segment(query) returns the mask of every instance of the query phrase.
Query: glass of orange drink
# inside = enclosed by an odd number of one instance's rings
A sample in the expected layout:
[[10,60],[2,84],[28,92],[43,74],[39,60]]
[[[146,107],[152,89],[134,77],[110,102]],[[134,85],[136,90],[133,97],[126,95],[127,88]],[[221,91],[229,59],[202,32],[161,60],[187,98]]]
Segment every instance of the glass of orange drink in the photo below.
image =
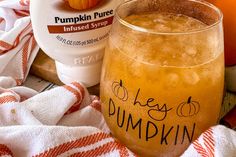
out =
[[203,132],[211,126],[217,124],[223,96],[224,78],[224,48],[223,44],[222,15],[219,9],[207,2],[195,0],[133,0],[122,3],[117,9],[112,29],[109,38],[105,53],[101,79],[100,93],[102,105],[102,112],[113,136],[116,138],[137,154],[143,157],[150,156],[180,156],[189,145],[194,140]]

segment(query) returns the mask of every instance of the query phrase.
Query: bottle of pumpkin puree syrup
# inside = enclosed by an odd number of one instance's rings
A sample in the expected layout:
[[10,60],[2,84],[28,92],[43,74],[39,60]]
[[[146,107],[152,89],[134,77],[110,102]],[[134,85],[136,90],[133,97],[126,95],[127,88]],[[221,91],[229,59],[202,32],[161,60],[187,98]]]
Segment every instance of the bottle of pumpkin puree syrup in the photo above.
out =
[[30,9],[33,29],[36,41],[45,53],[55,60],[57,72],[60,80],[64,83],[70,83],[74,81],[79,81],[88,87],[99,84],[101,67],[106,41],[113,19],[115,9],[122,0],[33,0],[30,5]]

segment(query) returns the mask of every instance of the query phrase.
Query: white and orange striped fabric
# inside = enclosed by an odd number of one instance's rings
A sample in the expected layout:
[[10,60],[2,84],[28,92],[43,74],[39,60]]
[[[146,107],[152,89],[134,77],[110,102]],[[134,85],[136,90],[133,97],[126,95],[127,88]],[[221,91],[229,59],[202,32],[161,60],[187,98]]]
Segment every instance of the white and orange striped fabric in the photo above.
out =
[[[24,87],[16,87],[5,89],[0,87],[0,156],[28,157],[32,157],[79,156],[91,157],[98,156],[117,156],[126,157],[135,155],[124,146],[110,136],[110,133],[101,113],[101,107],[98,98],[95,96],[90,96],[86,89],[78,83],[73,83],[71,84],[56,88],[39,94],[31,89]],[[5,82],[0,82],[0,86]]]
[[39,49],[34,38],[29,14],[29,0],[0,0],[0,76],[10,77],[15,80],[18,85],[22,84],[26,78],[29,71],[31,65]]
[[189,147],[182,156],[185,157],[236,157],[236,133],[235,131],[219,125],[211,128],[206,131],[195,141]]
[[[81,157],[94,157],[98,156],[109,157],[122,157],[137,156],[127,148],[112,137],[101,113],[101,108],[99,100],[96,96],[90,96],[87,90],[80,83],[74,83],[60,87],[41,93],[25,87],[14,87],[21,84],[25,80],[31,64],[36,55],[38,48],[33,36],[28,10],[29,0],[0,0],[0,157],[54,157],[58,156],[63,157],[72,156]],[[203,133],[189,148],[182,156],[185,157],[208,157],[235,156],[236,152],[236,133],[222,126],[216,126]]]
[[[66,156],[75,157],[122,157],[137,156],[127,148],[112,137],[102,115],[99,99],[95,96],[90,96],[87,90],[80,83],[73,83],[47,91],[42,93],[38,93],[31,89],[24,87],[10,87],[14,84],[14,80],[6,80],[0,82],[0,157],[68,157]],[[236,153],[236,132],[221,126],[216,126],[208,130],[199,137],[186,151],[181,157],[233,157]],[[1,88],[4,84],[5,88]]]

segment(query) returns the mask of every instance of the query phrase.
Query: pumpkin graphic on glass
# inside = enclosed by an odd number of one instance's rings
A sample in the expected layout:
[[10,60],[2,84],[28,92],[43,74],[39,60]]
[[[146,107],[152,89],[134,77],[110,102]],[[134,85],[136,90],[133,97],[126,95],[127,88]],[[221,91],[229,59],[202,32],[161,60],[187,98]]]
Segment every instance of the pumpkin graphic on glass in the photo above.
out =
[[181,117],[190,117],[195,115],[199,112],[200,108],[200,104],[196,101],[192,101],[192,97],[189,97],[187,101],[185,102],[183,102],[178,106],[176,111],[178,116]]
[[128,93],[127,89],[123,86],[123,83],[121,79],[120,82],[115,81],[115,82],[112,83],[112,90],[115,96],[119,99],[123,101],[127,101],[128,97]]
[[84,10],[92,8],[96,6],[101,0],[65,0],[63,1],[68,2],[70,7],[77,10]]

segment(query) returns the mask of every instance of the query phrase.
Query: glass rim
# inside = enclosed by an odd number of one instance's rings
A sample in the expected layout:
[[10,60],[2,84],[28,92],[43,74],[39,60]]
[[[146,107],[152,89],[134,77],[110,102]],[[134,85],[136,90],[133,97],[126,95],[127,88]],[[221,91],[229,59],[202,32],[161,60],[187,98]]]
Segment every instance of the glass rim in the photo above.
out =
[[196,29],[194,30],[190,30],[183,32],[160,32],[150,29],[134,25],[124,20],[120,17],[118,13],[122,6],[126,5],[132,1],[139,1],[137,0],[130,0],[128,1],[124,1],[126,2],[122,3],[117,7],[115,17],[120,23],[127,27],[136,31],[144,33],[148,33],[156,35],[185,35],[199,33],[210,30],[212,28],[222,23],[223,19],[223,14],[221,10],[219,8],[212,4],[206,1],[198,0],[186,0],[188,1],[205,5],[206,6],[213,9],[219,16],[219,19],[215,22],[214,23],[203,28]]

